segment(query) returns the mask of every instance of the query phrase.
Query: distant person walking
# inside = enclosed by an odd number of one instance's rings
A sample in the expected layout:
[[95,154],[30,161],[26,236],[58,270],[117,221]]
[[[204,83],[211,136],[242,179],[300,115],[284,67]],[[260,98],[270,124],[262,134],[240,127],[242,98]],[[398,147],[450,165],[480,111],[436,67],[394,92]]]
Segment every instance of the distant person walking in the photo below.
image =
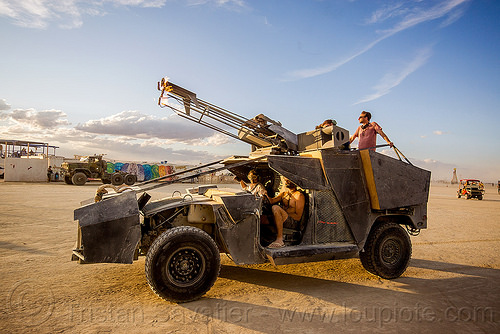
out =
[[370,122],[371,118],[371,113],[366,111],[362,111],[358,119],[360,124],[361,124],[350,138],[350,144],[357,138],[359,138],[358,150],[371,148],[369,149],[375,152],[376,141],[376,137],[377,133],[381,135],[388,144],[393,148],[393,142],[391,142],[380,126],[375,122]]
[[49,166],[47,170],[47,176],[48,182],[51,182],[52,173],[53,173],[51,166]]

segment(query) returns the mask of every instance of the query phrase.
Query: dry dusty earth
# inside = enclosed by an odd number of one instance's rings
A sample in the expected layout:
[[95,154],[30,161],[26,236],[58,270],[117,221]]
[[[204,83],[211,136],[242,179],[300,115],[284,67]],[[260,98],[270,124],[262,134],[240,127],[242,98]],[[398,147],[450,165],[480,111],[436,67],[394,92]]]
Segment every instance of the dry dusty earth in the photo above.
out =
[[[484,201],[456,199],[454,187],[438,184],[432,184],[429,205],[429,228],[416,237],[412,237],[413,255],[409,268],[403,276],[394,280],[384,280],[365,272],[358,259],[344,260],[274,267],[269,264],[238,267],[224,256],[220,276],[211,290],[201,300],[183,304],[164,302],[151,291],[145,279],[143,258],[131,265],[97,264],[83,266],[69,260],[76,238],[76,224],[73,220],[73,211],[81,201],[93,197],[97,183],[79,187],[62,184],[0,183],[0,333],[179,333],[334,333],[338,332],[403,333],[500,333],[500,196],[492,186],[488,186]],[[154,197],[167,195],[180,186],[170,186],[154,193]]]

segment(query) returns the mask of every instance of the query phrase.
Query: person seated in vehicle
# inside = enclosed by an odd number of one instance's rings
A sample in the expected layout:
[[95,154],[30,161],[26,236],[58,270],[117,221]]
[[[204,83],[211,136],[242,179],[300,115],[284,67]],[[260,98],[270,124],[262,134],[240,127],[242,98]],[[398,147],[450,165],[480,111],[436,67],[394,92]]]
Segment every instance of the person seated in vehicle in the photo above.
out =
[[[277,232],[276,240],[267,247],[272,248],[280,248],[285,246],[283,240],[283,227],[294,229],[298,226],[303,214],[305,205],[305,197],[303,193],[298,190],[296,185],[290,180],[284,177],[284,181],[285,189],[275,197],[271,198],[268,197],[270,203],[275,205],[272,206],[272,210]],[[280,202],[281,206],[275,204]]]
[[260,181],[260,177],[255,169],[252,169],[247,176],[248,180],[250,180],[250,184],[247,184],[242,180],[239,177],[235,177],[235,180],[239,181],[242,189],[248,191],[254,195],[262,197],[263,204],[262,208],[261,223],[262,224],[268,225],[269,223],[267,216],[270,212],[268,198],[268,194],[266,189]]
[[260,178],[256,170],[252,169],[248,174],[247,176],[248,180],[249,178],[250,184],[247,184],[242,180],[238,178],[234,178],[238,181],[239,181],[242,188],[243,189],[257,196],[263,197],[267,196],[267,192],[264,186],[260,182]]

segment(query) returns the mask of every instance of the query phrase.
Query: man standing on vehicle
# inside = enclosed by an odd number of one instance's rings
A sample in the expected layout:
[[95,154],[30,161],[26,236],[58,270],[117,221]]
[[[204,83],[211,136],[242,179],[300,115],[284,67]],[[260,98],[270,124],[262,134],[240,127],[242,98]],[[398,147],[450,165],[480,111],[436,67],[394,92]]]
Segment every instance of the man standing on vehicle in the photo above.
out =
[[358,119],[361,125],[357,128],[356,132],[350,137],[350,143],[352,143],[358,136],[359,138],[358,150],[370,148],[373,151],[375,151],[376,141],[376,137],[377,133],[381,135],[388,144],[393,148],[393,144],[382,130],[382,128],[375,122],[370,122],[371,118],[371,113],[363,110]]
[[266,196],[271,204],[281,202],[283,206],[275,205],[272,206],[272,210],[277,231],[277,236],[275,241],[268,246],[270,248],[280,248],[285,246],[283,240],[283,227],[297,229],[303,213],[305,204],[305,198],[303,193],[298,190],[296,185],[287,178],[284,178],[285,189],[277,196],[273,198]]

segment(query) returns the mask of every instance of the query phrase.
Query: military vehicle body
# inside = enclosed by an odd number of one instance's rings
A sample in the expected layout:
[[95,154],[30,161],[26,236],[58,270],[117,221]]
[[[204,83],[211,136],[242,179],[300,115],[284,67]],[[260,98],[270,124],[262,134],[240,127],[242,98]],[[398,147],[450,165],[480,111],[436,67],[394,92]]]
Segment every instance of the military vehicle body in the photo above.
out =
[[136,175],[127,173],[120,171],[116,171],[113,173],[107,173],[107,164],[101,155],[83,157],[80,161],[70,162],[64,162],[61,167],[64,178],[65,184],[84,185],[88,179],[100,179],[105,184],[121,185],[124,183],[127,185],[133,185],[137,180]]
[[[285,248],[266,248],[274,236],[271,228],[260,223],[267,210],[262,198],[238,189],[220,189],[215,186],[202,186],[159,200],[149,201],[148,189],[161,186],[151,181],[145,182],[119,194],[109,194],[102,201],[75,209],[75,220],[79,221],[77,246],[72,259],[87,263],[131,263],[141,255],[146,255],[145,268],[147,280],[154,293],[167,300],[181,302],[197,299],[209,290],[218,276],[220,265],[220,253],[228,253],[236,264],[254,264],[272,261],[274,265],[339,259],[359,256],[362,264],[369,272],[387,279],[400,277],[407,268],[412,250],[409,234],[416,235],[427,226],[427,204],[431,173],[401,160],[394,159],[371,150],[349,150],[347,130],[334,126],[293,136],[288,131],[275,131],[273,136],[265,137],[247,120],[240,124],[238,138],[243,137],[254,145],[254,151],[247,157],[231,157],[219,162],[242,180],[252,168],[258,171],[270,197],[279,191],[281,177],[286,177],[296,184],[303,193],[306,201],[301,220],[296,229],[284,229]],[[202,108],[194,102],[195,94],[162,81],[162,96],[168,86],[168,94],[182,98],[187,117],[192,117],[193,109]]]

